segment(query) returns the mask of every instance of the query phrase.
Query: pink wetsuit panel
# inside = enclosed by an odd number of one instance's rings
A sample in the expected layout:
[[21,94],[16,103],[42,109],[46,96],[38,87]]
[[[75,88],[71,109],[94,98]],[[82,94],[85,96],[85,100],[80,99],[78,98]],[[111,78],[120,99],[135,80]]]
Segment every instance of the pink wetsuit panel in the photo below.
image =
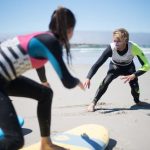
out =
[[[28,50],[28,44],[31,39],[35,36],[42,33],[43,32],[39,32],[35,33],[23,36],[19,36],[17,37],[19,41],[22,48],[27,52]],[[33,68],[39,68],[43,66],[47,61],[48,60],[44,59],[42,60],[31,57],[30,58],[32,65]]]

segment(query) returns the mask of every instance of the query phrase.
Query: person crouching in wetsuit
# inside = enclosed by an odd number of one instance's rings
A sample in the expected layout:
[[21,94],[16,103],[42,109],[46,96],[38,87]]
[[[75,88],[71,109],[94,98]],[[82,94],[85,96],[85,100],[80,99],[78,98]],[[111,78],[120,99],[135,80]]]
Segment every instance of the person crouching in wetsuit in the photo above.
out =
[[[133,97],[134,101],[137,105],[141,105],[142,103],[139,99],[139,94],[140,96],[139,90],[138,77],[146,72],[150,69],[150,65],[147,59],[143,53],[141,49],[136,43],[129,41],[129,34],[127,30],[123,28],[122,28],[115,30],[113,33],[113,42],[108,45],[110,46],[107,47],[99,58],[90,70],[87,76],[87,78],[84,84],[85,88],[90,87],[90,81],[91,79],[97,71],[110,56],[111,60],[109,65],[109,69],[106,76],[103,80],[96,92],[94,99],[90,105],[88,107],[88,111],[94,111],[96,105],[98,101],[106,91],[110,83],[116,78],[121,75],[123,76],[122,79],[124,79],[126,84],[128,81],[131,88],[131,93]],[[136,71],[135,66],[133,59],[136,55],[142,66],[139,70]]]
[[[0,44],[0,127],[4,132],[5,135],[4,138],[0,139],[0,150],[17,150],[21,148],[24,144],[24,140],[21,128],[18,121],[16,112],[12,103],[9,97],[10,96],[24,97],[31,98],[37,101],[37,115],[39,123],[39,128],[41,137],[40,146],[40,150],[65,150],[65,148],[56,145],[52,143],[50,135],[51,135],[50,129],[51,125],[51,108],[53,95],[53,91],[47,83],[44,75],[44,70],[42,68],[48,60],[52,65],[62,83],[66,88],[70,89],[78,86],[82,89],[84,89],[83,85],[78,78],[73,77],[68,70],[63,60],[63,45],[66,50],[67,57],[69,60],[70,52],[70,46],[69,41],[72,37],[76,21],[74,14],[68,8],[60,7],[53,12],[50,22],[48,31],[33,33],[26,35],[21,35],[5,41]],[[31,69],[39,69],[40,67],[40,72],[38,71],[40,75],[40,78],[43,83],[43,85],[37,82],[22,75],[25,72]]]

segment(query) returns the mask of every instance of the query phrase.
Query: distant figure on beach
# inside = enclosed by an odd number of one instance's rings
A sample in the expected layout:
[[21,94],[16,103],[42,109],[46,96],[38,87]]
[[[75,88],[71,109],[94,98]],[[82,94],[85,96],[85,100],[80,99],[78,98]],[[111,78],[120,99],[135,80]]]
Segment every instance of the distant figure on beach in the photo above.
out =
[[[144,103],[139,100],[140,93],[139,90],[138,77],[146,72],[150,69],[150,65],[147,58],[145,56],[141,49],[136,43],[129,41],[129,34],[127,30],[123,28],[119,28],[121,29],[116,29],[113,33],[113,42],[109,44],[109,45],[104,51],[97,61],[96,62],[91,68],[87,76],[87,78],[84,84],[85,89],[86,87],[90,88],[90,81],[91,79],[97,71],[104,63],[110,56],[111,60],[109,65],[109,69],[105,78],[104,78],[96,92],[95,96],[92,102],[88,107],[88,111],[93,112],[98,101],[106,91],[109,85],[112,81],[113,80],[119,76],[121,76],[125,83],[128,82],[131,88],[131,93],[133,97],[134,101],[137,105],[141,105]],[[138,56],[137,57],[142,66],[141,68],[136,71],[134,62],[133,61],[134,56]]]
[[[41,146],[40,150],[63,150],[65,149],[52,143],[50,135],[51,117],[51,107],[53,95],[53,91],[48,85],[44,86],[22,75],[25,72],[31,69],[36,69],[40,68],[41,74],[45,74],[42,72],[44,64],[48,61],[51,63],[61,81],[66,88],[70,89],[75,87],[78,85],[81,89],[85,89],[83,85],[78,78],[73,77],[69,72],[64,62],[62,57],[63,53],[63,46],[65,47],[67,56],[68,64],[70,60],[70,46],[69,41],[72,37],[76,21],[74,14],[68,8],[60,7],[54,11],[51,17],[48,31],[44,32],[33,33],[28,35],[17,36],[12,39],[2,42],[0,46],[0,128],[4,131],[5,137],[0,140],[0,150],[16,150],[21,148],[24,144],[24,140],[21,128],[19,124],[15,110],[9,96],[25,97],[34,99],[38,101],[37,110],[37,115],[39,123],[41,138]],[[41,76],[41,80],[46,80]],[[26,107],[25,105],[20,107]]]

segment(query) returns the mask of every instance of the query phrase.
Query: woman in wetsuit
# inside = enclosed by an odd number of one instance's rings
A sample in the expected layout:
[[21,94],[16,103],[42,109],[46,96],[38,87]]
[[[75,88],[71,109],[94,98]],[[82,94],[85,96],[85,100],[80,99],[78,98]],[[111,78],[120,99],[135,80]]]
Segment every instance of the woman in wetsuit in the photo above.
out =
[[[141,105],[142,103],[139,99],[139,94],[140,96],[139,90],[138,77],[146,72],[150,69],[150,65],[147,59],[138,45],[130,41],[129,40],[129,36],[128,31],[124,30],[126,29],[120,28],[122,29],[118,29],[113,32],[113,41],[104,51],[100,57],[90,70],[87,76],[87,78],[84,84],[84,86],[89,88],[90,86],[90,81],[91,79],[97,71],[110,56],[111,60],[109,65],[109,69],[106,76],[103,80],[96,92],[94,99],[90,105],[88,107],[88,111],[94,111],[96,104],[98,101],[106,91],[110,83],[116,78],[121,75],[124,76],[121,78],[125,80],[125,82],[129,82],[129,84],[131,88],[131,93],[133,97],[134,101],[137,105]],[[133,61],[134,56],[137,56],[142,66],[139,70],[135,71],[135,65]]]
[[[64,62],[62,57],[63,53],[63,46],[65,47],[67,55],[68,61],[70,56],[70,51],[69,40],[72,36],[76,21],[74,15],[70,10],[66,8],[61,7],[56,9],[52,15],[51,20],[49,26],[49,31],[30,34],[28,35],[18,36],[12,39],[2,42],[0,46],[0,128],[5,132],[5,137],[0,140],[0,150],[16,150],[22,147],[24,143],[24,139],[23,137],[21,128],[18,122],[17,116],[14,108],[9,96],[15,96],[31,98],[37,100],[38,103],[37,108],[37,115],[39,123],[41,136],[41,146],[40,150],[63,150],[64,148],[58,146],[53,144],[50,137],[51,113],[51,107],[53,95],[53,92],[51,88],[42,85],[28,78],[21,75],[30,69],[36,69],[43,70],[42,68],[48,60],[52,65],[63,84],[67,88],[73,88],[78,85],[82,89],[84,88],[80,80],[72,76],[69,72]],[[40,78],[45,82],[47,81],[42,76]]]

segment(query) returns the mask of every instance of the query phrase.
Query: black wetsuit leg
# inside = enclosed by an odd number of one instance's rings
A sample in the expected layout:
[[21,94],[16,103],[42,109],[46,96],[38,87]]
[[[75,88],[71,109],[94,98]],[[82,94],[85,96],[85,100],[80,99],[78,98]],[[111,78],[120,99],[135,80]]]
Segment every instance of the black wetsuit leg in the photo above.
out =
[[6,93],[5,88],[6,85],[7,87],[7,82],[3,79],[0,76],[0,127],[3,131],[5,134],[4,138],[0,139],[0,150],[17,150],[21,148],[24,144],[24,140],[21,128],[18,121],[17,117],[16,112],[12,103],[12,102]]
[[43,137],[49,136],[50,134],[51,114],[51,106],[53,94],[52,90],[32,80],[25,77],[20,77],[16,79],[7,83],[2,83],[1,81],[0,96],[0,126],[3,130],[6,136],[2,139],[0,141],[0,150],[16,150],[22,147],[24,142],[22,133],[21,128],[18,121],[17,116],[10,99],[9,99],[8,95],[11,96],[16,96],[23,97],[32,98],[38,101],[37,115],[38,117],[41,135]]
[[[132,62],[130,65],[126,66],[120,66],[116,65],[111,62],[110,63],[110,64],[108,72],[106,76],[102,82],[97,90],[97,91],[94,98],[93,103],[95,103],[95,105],[98,101],[106,91],[109,85],[112,81],[113,80],[119,76],[122,75],[130,75],[136,72],[134,63]],[[129,82],[129,84],[131,88],[131,93],[133,97],[135,103],[138,103],[140,101],[139,98],[140,95],[139,90],[138,78],[136,77],[135,79]]]
[[139,98],[140,94],[139,88],[138,79],[137,78],[129,82],[129,84],[131,88],[131,93],[133,97],[135,103],[136,103],[140,102]]
[[44,86],[28,78],[22,76],[10,82],[8,87],[6,89],[9,95],[10,96],[14,96],[25,97],[34,99],[38,101],[37,112],[38,119],[40,128],[41,136],[44,137],[49,136],[50,134],[51,115],[51,108],[53,93],[52,89]]
[[[140,101],[139,98],[140,95],[139,88],[138,78],[136,77],[135,79],[130,81],[129,84],[131,88],[131,93],[133,97],[135,103],[138,103]],[[131,64],[123,69],[122,68],[123,72],[122,74],[125,75],[130,75],[136,72],[135,66],[133,62]]]
[[109,85],[113,80],[119,76],[118,67],[114,64],[111,62],[110,61],[109,69],[105,78],[104,78],[96,92],[93,102],[95,105],[98,101],[106,91]]

